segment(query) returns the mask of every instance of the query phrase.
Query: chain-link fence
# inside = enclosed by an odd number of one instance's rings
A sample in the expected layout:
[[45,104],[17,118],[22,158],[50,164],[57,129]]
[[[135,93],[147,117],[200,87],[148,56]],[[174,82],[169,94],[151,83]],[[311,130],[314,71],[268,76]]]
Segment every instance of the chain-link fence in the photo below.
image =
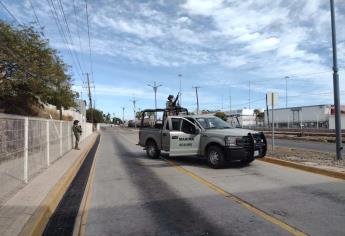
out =
[[[45,168],[46,168],[73,148],[74,138],[72,131],[72,122],[51,120],[11,115],[0,113],[0,199],[0,203]],[[83,131],[81,138],[82,140],[92,133],[92,124],[86,123],[81,123]]]

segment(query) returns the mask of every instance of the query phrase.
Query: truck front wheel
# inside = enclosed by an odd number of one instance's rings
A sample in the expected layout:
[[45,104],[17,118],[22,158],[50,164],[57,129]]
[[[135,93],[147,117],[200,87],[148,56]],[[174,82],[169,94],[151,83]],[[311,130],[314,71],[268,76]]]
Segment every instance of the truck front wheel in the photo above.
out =
[[212,146],[210,146],[207,150],[207,157],[208,163],[211,167],[216,169],[221,168],[224,166],[224,153],[221,147],[214,145]]
[[149,140],[146,145],[146,153],[149,158],[153,159],[157,159],[160,155],[160,151],[157,146],[155,142],[151,140]]

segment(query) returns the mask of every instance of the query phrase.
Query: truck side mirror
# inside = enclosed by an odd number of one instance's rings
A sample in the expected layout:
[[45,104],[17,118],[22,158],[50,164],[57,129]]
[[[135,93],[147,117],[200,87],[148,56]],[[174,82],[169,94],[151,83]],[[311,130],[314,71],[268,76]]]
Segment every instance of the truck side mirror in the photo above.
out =
[[200,129],[199,128],[195,128],[195,132],[193,132],[197,135],[200,134]]

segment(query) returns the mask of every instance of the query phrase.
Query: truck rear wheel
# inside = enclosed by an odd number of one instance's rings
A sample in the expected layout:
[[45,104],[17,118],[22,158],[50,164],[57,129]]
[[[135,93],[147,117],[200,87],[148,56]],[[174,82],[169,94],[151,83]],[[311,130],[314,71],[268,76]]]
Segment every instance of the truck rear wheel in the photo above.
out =
[[153,159],[157,159],[160,155],[160,151],[157,146],[155,142],[151,140],[149,140],[146,145],[146,153],[149,158]]
[[223,167],[225,162],[224,159],[224,153],[221,147],[213,145],[214,146],[210,146],[207,151],[207,157],[208,163],[211,167],[216,169],[221,168]]

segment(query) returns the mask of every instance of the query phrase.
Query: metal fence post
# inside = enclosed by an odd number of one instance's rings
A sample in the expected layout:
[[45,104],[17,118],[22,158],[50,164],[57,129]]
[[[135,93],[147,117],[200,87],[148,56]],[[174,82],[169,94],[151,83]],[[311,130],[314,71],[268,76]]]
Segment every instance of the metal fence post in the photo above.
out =
[[60,121],[60,157],[62,157],[62,121]]
[[47,120],[46,123],[46,153],[47,167],[51,166],[50,165],[50,139],[49,120]]
[[68,122],[67,125],[67,130],[68,128],[67,133],[68,147],[67,147],[69,151],[71,149],[71,145],[70,147],[71,143],[71,133],[70,126],[70,122]]
[[29,136],[28,131],[29,122],[28,117],[25,117],[24,120],[24,172],[23,179],[25,183],[28,183],[28,140]]

